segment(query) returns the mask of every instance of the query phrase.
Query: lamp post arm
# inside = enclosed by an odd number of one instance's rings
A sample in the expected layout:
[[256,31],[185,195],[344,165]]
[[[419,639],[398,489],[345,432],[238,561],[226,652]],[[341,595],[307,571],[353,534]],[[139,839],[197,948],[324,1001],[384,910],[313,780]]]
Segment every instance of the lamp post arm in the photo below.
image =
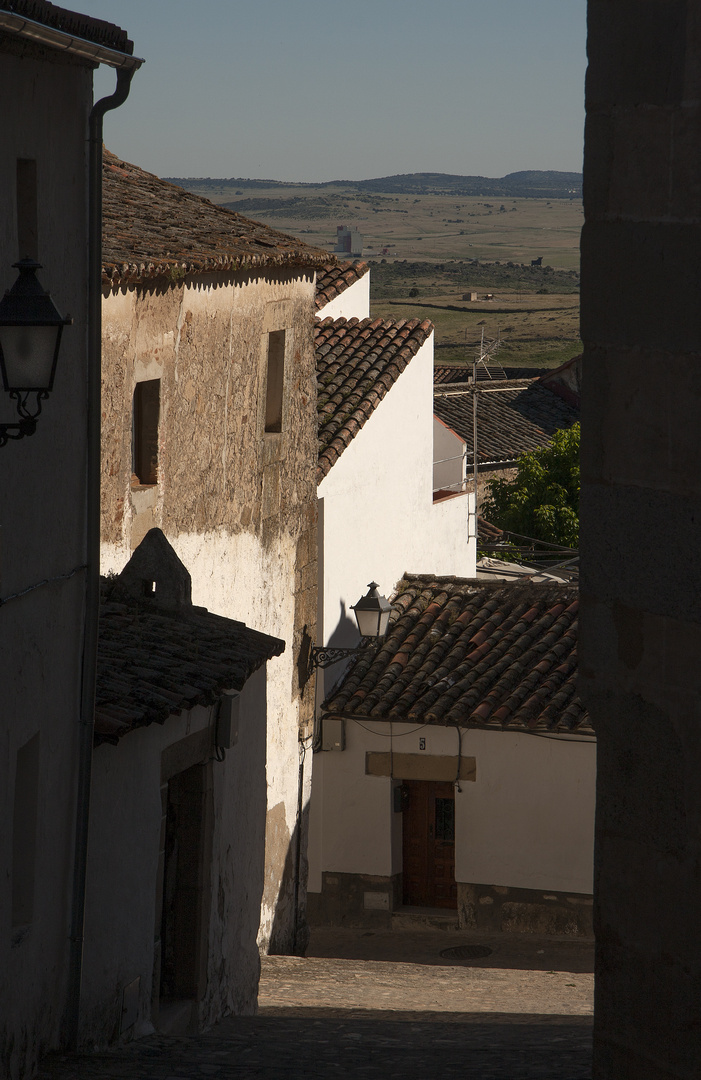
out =
[[355,657],[365,650],[376,639],[368,638],[363,638],[358,646],[354,647],[346,647],[312,646],[310,653],[310,668],[326,668],[344,659]]
[[16,390],[11,390],[9,395],[17,404],[17,411],[20,418],[19,422],[0,424],[0,448],[5,446],[9,440],[17,440],[35,433],[37,423],[37,419],[41,412],[42,402],[48,398],[48,391],[36,391],[36,407],[31,411],[27,406],[28,397],[31,391],[27,392]]

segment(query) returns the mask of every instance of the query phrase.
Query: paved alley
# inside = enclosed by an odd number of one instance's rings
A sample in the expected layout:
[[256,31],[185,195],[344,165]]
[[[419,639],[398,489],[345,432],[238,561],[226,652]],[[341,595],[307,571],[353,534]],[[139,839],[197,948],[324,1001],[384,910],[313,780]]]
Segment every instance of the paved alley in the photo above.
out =
[[[264,957],[258,1016],[229,1018],[207,1034],[195,1036],[153,1036],[109,1053],[47,1059],[39,1080],[268,1080],[336,1077],[426,1079],[435,1077],[468,1080],[589,1080],[593,982],[590,941],[468,936],[444,932],[370,932],[316,931],[307,958]],[[467,947],[470,956],[440,954]]]

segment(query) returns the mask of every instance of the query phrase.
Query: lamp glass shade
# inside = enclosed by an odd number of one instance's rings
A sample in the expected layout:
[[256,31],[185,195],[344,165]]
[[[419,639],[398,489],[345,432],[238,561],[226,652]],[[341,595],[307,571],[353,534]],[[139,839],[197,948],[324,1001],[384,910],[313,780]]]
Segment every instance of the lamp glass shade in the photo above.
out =
[[355,613],[359,631],[362,637],[378,638],[384,636],[387,630],[390,615],[392,608],[386,598],[378,593],[378,583],[372,582],[369,586],[369,592],[352,607]]
[[13,265],[19,270],[17,280],[0,301],[0,365],[5,390],[35,391],[52,389],[56,363],[63,326],[71,322],[70,318],[64,319],[58,311],[49,293],[44,290],[35,275],[42,265],[31,259],[23,259]]
[[52,390],[55,368],[63,325],[55,326],[8,325],[0,327],[0,360],[4,389],[28,391],[35,390]]

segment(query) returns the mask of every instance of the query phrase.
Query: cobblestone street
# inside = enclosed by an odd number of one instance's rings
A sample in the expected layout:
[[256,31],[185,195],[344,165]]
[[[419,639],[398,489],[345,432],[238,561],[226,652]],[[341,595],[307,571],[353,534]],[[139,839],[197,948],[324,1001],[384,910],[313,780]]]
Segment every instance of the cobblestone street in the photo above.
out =
[[[442,931],[406,932],[316,931],[307,958],[264,957],[257,1017],[228,1018],[207,1034],[195,1036],[153,1036],[109,1053],[47,1058],[39,1080],[263,1080],[340,1077],[428,1080],[435,1077],[469,1080],[589,1080],[593,980],[591,943],[577,940],[496,937],[479,939]],[[440,952],[468,942],[491,950],[490,955],[468,960],[442,957]]]

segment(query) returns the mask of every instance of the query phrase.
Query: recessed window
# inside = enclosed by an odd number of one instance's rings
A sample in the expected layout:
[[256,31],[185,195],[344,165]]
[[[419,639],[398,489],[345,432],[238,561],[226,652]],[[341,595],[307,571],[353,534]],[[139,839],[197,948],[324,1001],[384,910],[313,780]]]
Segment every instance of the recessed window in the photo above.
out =
[[145,486],[158,484],[158,430],[160,407],[160,378],[137,383],[134,391],[133,404],[132,451],[132,483]]
[[283,395],[284,373],[285,339],[285,330],[281,330],[268,333],[267,368],[266,398],[265,433],[282,432]]
[[12,833],[12,928],[24,926],[32,922],[34,907],[35,875],[39,781],[40,737],[39,732],[18,750],[16,762]]

